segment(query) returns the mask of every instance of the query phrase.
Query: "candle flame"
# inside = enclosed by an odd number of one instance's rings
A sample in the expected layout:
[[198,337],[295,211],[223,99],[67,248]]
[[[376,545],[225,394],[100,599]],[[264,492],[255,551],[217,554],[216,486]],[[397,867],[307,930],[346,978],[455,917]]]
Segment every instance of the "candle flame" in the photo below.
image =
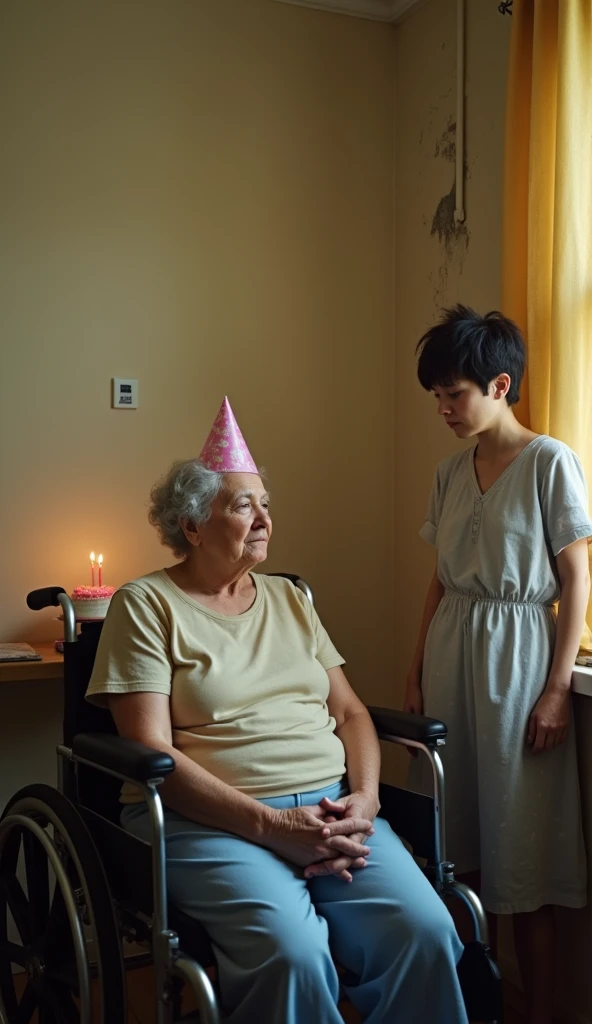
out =
[[94,565],[95,561],[95,554],[93,550],[90,554],[90,557],[91,565]]
[[101,566],[102,566],[103,562],[103,556],[104,555],[100,554],[98,556],[98,565]]

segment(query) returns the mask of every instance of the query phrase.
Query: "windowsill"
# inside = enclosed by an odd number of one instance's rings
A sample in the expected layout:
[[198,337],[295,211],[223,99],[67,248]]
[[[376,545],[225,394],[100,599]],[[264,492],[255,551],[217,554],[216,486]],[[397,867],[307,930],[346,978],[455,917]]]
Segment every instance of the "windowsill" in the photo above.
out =
[[576,665],[572,677],[572,684],[573,692],[585,695],[592,696],[592,668],[578,665]]

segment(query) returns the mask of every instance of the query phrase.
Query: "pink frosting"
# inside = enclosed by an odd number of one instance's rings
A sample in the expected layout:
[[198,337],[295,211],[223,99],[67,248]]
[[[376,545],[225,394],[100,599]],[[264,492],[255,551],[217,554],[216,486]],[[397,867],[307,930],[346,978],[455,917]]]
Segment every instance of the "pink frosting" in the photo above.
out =
[[109,586],[95,587],[81,586],[74,589],[71,595],[72,600],[82,600],[105,599],[110,598],[115,592],[116,588]]

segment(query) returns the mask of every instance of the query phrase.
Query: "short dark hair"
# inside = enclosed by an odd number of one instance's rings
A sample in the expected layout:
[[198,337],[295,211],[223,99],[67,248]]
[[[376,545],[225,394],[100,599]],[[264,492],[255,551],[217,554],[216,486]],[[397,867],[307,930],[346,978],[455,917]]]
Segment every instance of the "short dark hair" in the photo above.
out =
[[501,373],[507,373],[512,380],[506,398],[509,406],[519,401],[521,383],[524,372],[526,359],[526,348],[520,331],[515,323],[497,311],[492,311],[482,316],[469,307],[458,304],[449,309],[445,309],[439,322],[424,334],[417,345],[418,361],[418,377],[422,386],[429,391],[437,387],[448,387],[461,378],[476,382],[486,396],[489,383]]

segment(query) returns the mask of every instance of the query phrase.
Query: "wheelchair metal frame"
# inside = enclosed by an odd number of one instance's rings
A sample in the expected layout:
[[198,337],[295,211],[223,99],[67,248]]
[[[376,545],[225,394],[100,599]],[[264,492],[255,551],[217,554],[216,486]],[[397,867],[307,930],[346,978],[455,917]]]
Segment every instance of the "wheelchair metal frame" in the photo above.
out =
[[[152,835],[151,849],[153,910],[150,923],[150,953],[126,959],[126,966],[137,966],[147,962],[153,962],[156,982],[157,1024],[173,1024],[174,1002],[172,991],[175,979],[188,983],[195,995],[202,1024],[219,1024],[221,1019],[214,987],[204,967],[181,950],[177,933],[169,929],[165,832],[163,806],[158,790],[165,777],[156,775],[143,783],[76,752],[69,746],[61,743],[58,747],[58,791],[67,796],[66,775],[73,772],[78,786],[78,765],[83,765],[141,787],[150,814]],[[470,911],[475,941],[487,945],[488,929],[485,912],[476,894],[454,878],[454,866],[446,860],[446,844],[444,811],[445,793],[444,769],[438,750],[445,742],[440,736],[424,742],[389,732],[374,721],[379,739],[414,748],[430,761],[433,779],[433,857],[428,875],[440,897],[452,896],[462,901]],[[34,830],[58,876],[60,872],[59,851],[36,821],[9,814],[0,821],[0,854],[13,827],[23,825]],[[90,1024],[92,1016],[90,1006],[90,974],[86,956],[85,940],[81,930],[72,927],[76,959],[80,972],[80,1024]],[[64,638],[67,645],[78,641],[73,605],[68,596],[56,590],[52,603],[61,605],[64,615]],[[300,577],[290,576],[291,581],[302,590],[314,605],[312,589]],[[8,1017],[0,990],[0,1024],[7,1024]],[[369,709],[380,717],[400,714],[383,709]],[[67,906],[69,917],[74,921],[77,907]]]
[[[486,913],[477,894],[469,887],[454,877],[454,865],[446,859],[445,808],[445,781],[443,764],[437,749],[419,742],[378,732],[379,739],[407,747],[411,747],[423,753],[429,759],[432,769],[434,788],[434,840],[435,858],[433,886],[442,897],[451,896],[462,901],[469,910],[472,921],[475,940],[488,945],[489,931]],[[437,739],[436,747],[445,746],[445,740]]]
[[80,756],[64,745],[57,747],[59,788],[63,793],[63,773],[64,761],[68,761],[75,765],[82,764],[141,788],[150,814],[152,837],[152,887],[154,904],[151,937],[152,960],[155,974],[157,1001],[157,1024],[176,1024],[172,1019],[173,1008],[171,1003],[169,986],[171,977],[176,977],[189,983],[197,1001],[201,1021],[205,1024],[219,1024],[220,1016],[215,991],[206,971],[199,963],[181,951],[177,933],[168,929],[168,911],[166,850],[163,805],[157,788],[164,782],[164,777],[155,777],[144,784]]

